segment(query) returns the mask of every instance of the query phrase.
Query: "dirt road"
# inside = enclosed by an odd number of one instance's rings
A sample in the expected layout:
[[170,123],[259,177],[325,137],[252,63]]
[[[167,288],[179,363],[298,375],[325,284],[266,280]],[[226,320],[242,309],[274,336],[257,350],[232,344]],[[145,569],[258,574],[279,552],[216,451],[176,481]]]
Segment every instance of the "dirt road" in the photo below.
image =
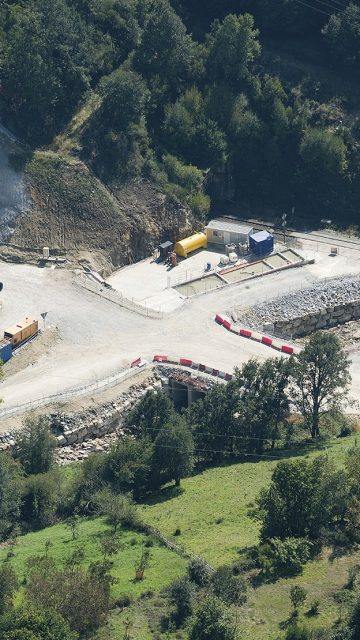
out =
[[[0,395],[4,401],[2,408],[10,408],[102,379],[125,367],[139,355],[150,360],[156,352],[186,357],[228,371],[252,357],[265,358],[275,354],[264,345],[243,340],[215,324],[214,315],[240,304],[249,304],[309,285],[321,276],[321,255],[318,264],[272,274],[263,278],[232,286],[187,301],[182,308],[160,320],[144,317],[128,311],[79,287],[75,274],[65,270],[52,270],[22,265],[0,263],[0,280],[4,282],[4,289],[0,296],[0,330],[29,314],[40,319],[40,312],[48,311],[47,324],[56,328],[59,338],[51,347],[44,350],[33,363],[7,377],[7,366],[5,365],[5,379],[0,388]],[[360,371],[358,354],[353,354],[353,390],[356,398],[360,400]],[[328,264],[324,262],[324,274],[330,276]],[[342,269],[348,272],[351,265],[344,262]],[[353,268],[359,269],[357,263]]]

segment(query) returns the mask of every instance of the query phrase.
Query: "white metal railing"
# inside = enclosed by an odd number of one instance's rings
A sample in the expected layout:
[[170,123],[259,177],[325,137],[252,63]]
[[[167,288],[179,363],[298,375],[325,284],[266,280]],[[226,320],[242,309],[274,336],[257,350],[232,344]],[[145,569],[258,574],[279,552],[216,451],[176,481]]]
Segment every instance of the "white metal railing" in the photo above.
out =
[[75,283],[93,293],[120,306],[144,316],[157,319],[161,319],[164,317],[164,313],[159,306],[158,308],[141,304],[132,299],[126,298],[119,292],[111,288],[107,288],[106,286],[91,280],[86,274],[81,273],[75,278]]
[[139,372],[139,368],[130,368],[128,369],[122,370],[111,376],[109,376],[94,383],[71,389],[66,391],[40,398],[36,400],[6,409],[0,410],[0,419],[25,411],[33,409],[56,402],[87,394],[97,390],[114,386],[119,382],[126,380],[134,376]]

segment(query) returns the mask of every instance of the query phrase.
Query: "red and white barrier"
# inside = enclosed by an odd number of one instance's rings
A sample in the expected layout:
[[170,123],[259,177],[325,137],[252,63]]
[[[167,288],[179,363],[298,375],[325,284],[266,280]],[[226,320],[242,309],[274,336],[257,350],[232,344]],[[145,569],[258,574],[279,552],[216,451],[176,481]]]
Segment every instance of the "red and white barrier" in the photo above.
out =
[[224,318],[218,314],[215,317],[215,321],[226,329],[236,334],[249,339],[256,341],[272,348],[283,353],[290,355],[294,353],[295,349],[292,347],[285,345],[279,345],[275,343],[273,339],[266,336],[257,335],[252,331],[240,328],[240,329],[233,325],[231,323],[227,318]]
[[153,355],[153,362],[168,364],[178,364],[203,372],[207,373],[213,376],[229,381],[233,379],[233,375],[208,366],[200,363],[196,363],[192,360],[185,358],[174,358],[173,356],[161,355]]
[[141,357],[138,358],[131,363],[131,368],[134,368],[140,365],[142,360],[141,361]]

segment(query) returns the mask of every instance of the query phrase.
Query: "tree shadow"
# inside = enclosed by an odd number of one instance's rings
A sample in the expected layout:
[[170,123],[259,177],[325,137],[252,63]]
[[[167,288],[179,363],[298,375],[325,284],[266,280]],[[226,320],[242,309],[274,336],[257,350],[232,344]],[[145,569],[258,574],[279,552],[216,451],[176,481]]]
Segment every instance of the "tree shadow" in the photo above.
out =
[[184,493],[184,487],[168,486],[170,487],[165,487],[161,489],[157,493],[153,495],[148,497],[147,499],[143,501],[143,504],[151,505],[160,504],[168,501],[180,496]]

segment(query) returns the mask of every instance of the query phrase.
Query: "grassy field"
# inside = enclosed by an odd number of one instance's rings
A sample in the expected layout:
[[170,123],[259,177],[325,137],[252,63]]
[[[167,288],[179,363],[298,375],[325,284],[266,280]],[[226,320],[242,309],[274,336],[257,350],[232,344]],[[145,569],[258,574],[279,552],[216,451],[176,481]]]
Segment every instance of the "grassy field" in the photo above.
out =
[[[262,488],[267,486],[278,460],[265,457],[256,462],[248,462],[209,469],[200,474],[183,481],[180,491],[172,487],[165,487],[158,495],[142,508],[142,519],[161,530],[167,537],[172,537],[176,529],[180,529],[181,534],[173,539],[179,544],[183,545],[186,549],[202,556],[210,563],[216,566],[236,560],[239,551],[258,542],[258,524],[247,516],[249,505],[253,503]],[[332,457],[337,464],[341,465],[344,458],[345,451],[355,444],[356,438],[331,441],[323,452]],[[304,455],[316,456],[319,452],[304,453]]]
[[[141,553],[142,547],[148,539],[146,535],[126,530],[119,530],[119,536],[121,547],[118,553],[110,558],[113,562],[112,575],[117,579],[112,588],[112,597],[117,598],[126,594],[136,598],[149,591],[159,592],[177,577],[183,574],[186,570],[186,561],[174,553],[156,544],[150,548],[151,556],[150,566],[146,571],[143,581],[134,581],[135,570],[134,566]],[[56,525],[38,532],[28,534],[19,538],[18,543],[14,551],[15,555],[11,562],[21,582],[26,574],[27,561],[31,557],[44,554],[46,541],[50,541],[49,556],[53,557],[60,566],[76,548],[80,547],[84,549],[85,556],[83,565],[87,567],[90,563],[101,559],[101,550],[99,544],[100,537],[108,528],[102,518],[80,520],[78,538],[73,541],[70,530],[63,524]],[[4,545],[0,550],[0,561],[5,559],[9,549]]]
[[[181,489],[166,487],[148,503],[140,507],[141,517],[188,550],[200,555],[215,566],[236,561],[241,550],[258,542],[258,525],[248,517],[247,512],[262,487],[267,486],[278,459],[264,458],[258,461],[239,463],[211,469],[183,481]],[[237,616],[242,637],[257,640],[277,640],[290,614],[290,589],[293,584],[303,584],[309,595],[303,614],[307,624],[313,627],[328,625],[338,617],[339,609],[333,597],[335,592],[346,583],[349,567],[360,561],[360,552],[333,559],[326,550],[321,558],[306,565],[302,575],[292,579],[284,579],[249,590],[247,603],[238,609]],[[185,573],[187,564],[185,559],[156,544],[151,547],[151,563],[142,582],[134,582],[134,566],[148,537],[143,534],[120,530],[121,550],[112,558],[114,562],[112,573],[117,580],[112,589],[112,597],[116,599],[126,594],[133,598],[133,604],[123,611],[117,608],[112,611],[107,626],[98,633],[97,640],[117,640],[124,636],[124,621],[129,619],[133,622],[131,640],[150,640],[158,630],[161,617],[166,611],[166,601],[161,592],[171,581]],[[61,565],[77,546],[83,546],[85,553],[84,566],[101,557],[99,538],[108,527],[102,518],[80,520],[78,540],[73,541],[69,529],[63,524],[20,537],[11,561],[21,581],[26,574],[27,561],[31,556],[44,554],[46,541],[51,541],[50,555]],[[334,440],[324,450],[338,465],[342,465],[346,451],[357,443],[356,437]],[[312,600],[320,598],[320,614],[315,617],[305,617]],[[6,558],[8,547],[0,547],[0,561]],[[187,638],[185,631],[175,633],[178,640]],[[304,452],[303,456],[315,456],[317,452]],[[180,535],[173,536],[176,529],[180,529]]]

